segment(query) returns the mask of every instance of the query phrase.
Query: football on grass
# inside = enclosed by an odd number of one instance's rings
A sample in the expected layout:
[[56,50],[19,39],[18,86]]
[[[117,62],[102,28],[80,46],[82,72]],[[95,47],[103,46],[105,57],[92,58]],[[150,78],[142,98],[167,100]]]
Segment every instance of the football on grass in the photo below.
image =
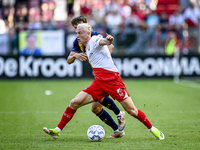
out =
[[104,138],[105,134],[105,131],[102,126],[98,125],[92,125],[92,127],[91,125],[87,131],[87,135],[89,140],[95,142],[100,141]]

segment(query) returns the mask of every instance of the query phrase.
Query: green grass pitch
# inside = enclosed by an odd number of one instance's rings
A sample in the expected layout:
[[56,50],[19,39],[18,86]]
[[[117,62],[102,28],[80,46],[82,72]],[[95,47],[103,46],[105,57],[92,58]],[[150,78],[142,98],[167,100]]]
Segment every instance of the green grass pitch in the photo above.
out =
[[[137,108],[142,110],[147,116],[154,126],[161,130],[165,135],[165,140],[159,141],[150,133],[146,127],[137,120],[133,118],[126,113],[126,124],[125,131],[126,135],[122,138],[118,139],[109,139],[105,138],[100,142],[90,142],[87,137],[86,133],[88,128],[94,124],[98,124],[104,127],[106,133],[105,137],[110,136],[113,132],[111,128],[102,122],[91,111],[91,104],[84,106],[78,110],[73,119],[66,126],[57,140],[53,140],[51,137],[44,133],[42,129],[44,126],[50,128],[56,127],[60,120],[64,111],[69,104],[71,99],[83,89],[90,85],[93,80],[48,80],[4,81],[0,81],[0,138],[1,136],[0,147],[1,150],[11,150],[16,149],[23,150],[27,149],[46,150],[106,150],[116,150],[114,149],[128,150],[196,150],[200,149],[200,88],[192,87],[176,84],[171,80],[135,80],[127,79],[123,81]],[[52,95],[45,95],[46,90],[52,90]],[[114,113],[105,108],[111,115],[117,121]],[[115,101],[121,110],[121,105]]]

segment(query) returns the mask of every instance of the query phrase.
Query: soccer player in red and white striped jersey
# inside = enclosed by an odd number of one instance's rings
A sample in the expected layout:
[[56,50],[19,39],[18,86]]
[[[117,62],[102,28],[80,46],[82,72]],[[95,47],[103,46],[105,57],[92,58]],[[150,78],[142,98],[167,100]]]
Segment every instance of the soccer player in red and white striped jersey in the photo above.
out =
[[[89,61],[94,71],[95,78],[91,85],[85,89],[80,92],[75,98],[71,100],[70,104],[65,112],[66,119],[68,123],[75,113],[77,109],[82,106],[97,100],[101,103],[101,99],[107,95],[110,95],[113,99],[117,100],[130,115],[137,119],[144,124],[155,137],[160,140],[164,140],[164,134],[152,125],[148,118],[146,117],[145,113],[138,109],[137,109],[128,93],[121,77],[119,74],[117,69],[113,62],[112,58],[106,45],[111,45],[114,39],[111,35],[107,35],[106,38],[103,38],[96,36],[91,37],[91,28],[89,24],[83,23],[84,24],[79,24],[76,31],[77,35],[78,42],[84,44],[86,47],[86,53]],[[105,99],[102,105],[106,103]],[[48,133],[48,134],[52,136],[52,133]]]

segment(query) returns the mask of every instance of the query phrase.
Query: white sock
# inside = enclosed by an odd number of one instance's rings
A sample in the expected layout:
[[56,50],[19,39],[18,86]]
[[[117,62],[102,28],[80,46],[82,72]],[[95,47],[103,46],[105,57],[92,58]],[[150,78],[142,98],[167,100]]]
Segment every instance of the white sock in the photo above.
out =
[[149,129],[150,132],[153,132],[155,128],[153,125],[152,128]]
[[115,116],[120,116],[122,113],[122,111],[119,111],[121,112],[117,115]]
[[61,129],[57,127],[56,126],[56,130],[58,131],[59,134],[61,131]]

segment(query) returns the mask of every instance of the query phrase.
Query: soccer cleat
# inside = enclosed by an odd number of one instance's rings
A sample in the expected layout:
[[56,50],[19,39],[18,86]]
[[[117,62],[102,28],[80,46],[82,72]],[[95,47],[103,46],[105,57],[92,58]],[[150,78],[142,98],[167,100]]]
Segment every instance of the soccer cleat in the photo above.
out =
[[45,127],[44,126],[43,130],[46,134],[50,135],[52,138],[56,140],[59,136],[60,135],[56,129],[49,129]]
[[108,138],[120,138],[124,136],[125,134],[126,133],[122,130],[123,131],[119,131],[118,129],[116,130],[115,130],[111,136],[107,137]]
[[123,113],[121,115],[117,116],[118,122],[118,127],[119,131],[122,131],[125,127],[125,112],[124,111],[120,111]]
[[151,132],[154,136],[160,140],[164,140],[164,134],[156,128],[154,128],[153,132]]

